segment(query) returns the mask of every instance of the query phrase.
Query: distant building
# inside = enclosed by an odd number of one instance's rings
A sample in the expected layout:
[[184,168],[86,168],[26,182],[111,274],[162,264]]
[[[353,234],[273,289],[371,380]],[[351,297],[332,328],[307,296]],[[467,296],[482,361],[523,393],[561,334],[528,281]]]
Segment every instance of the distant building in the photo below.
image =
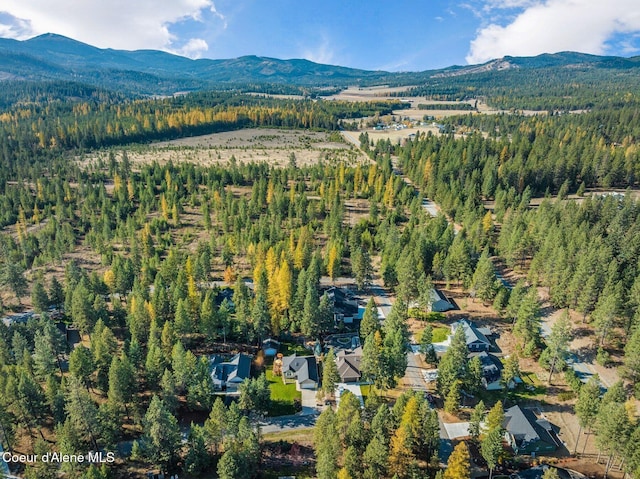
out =
[[551,425],[544,417],[539,417],[530,409],[521,408],[520,406],[516,405],[505,411],[505,418],[504,422],[505,434],[505,439],[512,448],[516,454],[526,454],[552,452],[556,450],[559,446],[558,441]]
[[224,362],[222,356],[215,355],[210,358],[211,376],[215,389],[225,389],[229,392],[237,391],[238,387],[242,382],[250,377],[251,361],[251,357],[241,353],[232,357],[229,361]]
[[295,354],[282,358],[282,376],[285,383],[295,381],[297,389],[316,389],[318,386],[318,370],[315,356],[298,356]]
[[6,316],[2,318],[2,322],[8,327],[17,324],[25,324],[31,319],[37,317],[33,311],[25,312]]
[[362,376],[360,368],[362,357],[362,348],[359,347],[353,350],[339,350],[336,355],[336,361],[338,372],[342,382],[359,382]]
[[477,328],[474,323],[463,318],[462,320],[455,322],[451,325],[451,334],[454,335],[458,327],[462,327],[465,333],[467,348],[471,351],[489,351],[491,347],[491,342],[487,339],[487,335],[491,335],[491,331],[487,328]]

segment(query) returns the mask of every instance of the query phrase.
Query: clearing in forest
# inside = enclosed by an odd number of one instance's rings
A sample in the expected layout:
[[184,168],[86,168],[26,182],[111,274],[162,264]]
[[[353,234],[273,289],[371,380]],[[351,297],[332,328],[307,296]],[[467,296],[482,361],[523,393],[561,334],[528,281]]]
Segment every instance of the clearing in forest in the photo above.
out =
[[[350,165],[369,160],[362,152],[346,143],[338,132],[330,133],[317,131],[299,130],[252,128],[158,142],[147,145],[135,145],[117,148],[118,152],[126,151],[130,161],[134,164],[148,164],[154,161],[163,164],[169,161],[178,162],[191,162],[199,165],[228,164],[234,157],[237,162],[249,163],[266,161],[275,166],[287,166],[291,161],[293,155],[297,166],[306,166],[320,161],[337,162],[345,162]],[[81,162],[88,163],[100,159],[107,161],[109,153],[106,150],[86,156]],[[117,153],[115,157],[120,158],[121,153]]]

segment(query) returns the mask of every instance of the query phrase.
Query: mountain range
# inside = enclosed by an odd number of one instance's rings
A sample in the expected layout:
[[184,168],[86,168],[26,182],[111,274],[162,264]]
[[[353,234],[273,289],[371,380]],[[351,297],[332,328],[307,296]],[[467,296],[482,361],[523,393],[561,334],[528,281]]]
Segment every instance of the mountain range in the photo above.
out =
[[368,85],[385,83],[397,85],[417,84],[432,79],[465,76],[490,72],[501,72],[517,69],[561,68],[634,69],[640,67],[640,58],[607,57],[571,52],[541,55],[534,57],[504,57],[481,65],[459,66],[421,72],[400,72],[370,71],[316,63],[302,59],[283,60],[272,58],[252,56],[221,60],[203,59],[194,60],[160,51],[150,50],[128,51],[98,48],[57,34],[45,34],[23,41],[0,38],[0,81],[71,81],[122,92],[126,94],[160,95],[225,86],[259,84],[284,84],[313,87],[344,86],[348,84]]

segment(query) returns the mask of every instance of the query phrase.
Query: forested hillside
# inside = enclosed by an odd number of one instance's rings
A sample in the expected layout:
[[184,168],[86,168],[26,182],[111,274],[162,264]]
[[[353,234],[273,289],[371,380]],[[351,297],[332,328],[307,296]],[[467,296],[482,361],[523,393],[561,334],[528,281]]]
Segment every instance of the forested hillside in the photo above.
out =
[[[241,90],[207,90],[159,98],[143,97],[141,90],[115,94],[107,84],[10,80],[0,102],[0,311],[7,316],[0,324],[0,441],[7,450],[27,453],[119,451],[115,465],[66,463],[57,468],[35,463],[18,467],[27,479],[129,477],[153,469],[187,477],[254,478],[281,475],[280,462],[291,461],[292,474],[323,479],[440,477],[440,419],[459,414],[475,425],[470,453],[492,472],[500,460],[509,474],[518,454],[503,455],[503,403],[534,402],[532,390],[508,385],[520,374],[520,361],[561,378],[565,398],[559,409],[574,411],[584,429],[595,435],[597,450],[631,476],[640,478],[639,423],[631,398],[640,396],[640,209],[637,201],[640,176],[640,111],[636,60],[561,54],[530,59],[506,59],[512,67],[499,71],[465,71],[460,67],[432,73],[397,75],[396,83],[416,82],[411,93],[433,100],[480,98],[511,113],[480,114],[465,102],[468,113],[415,122],[430,132],[371,142],[375,130],[347,131],[367,154],[347,166],[324,151],[311,164],[299,165],[292,145],[287,166],[273,167],[267,158],[219,163],[194,161],[187,146],[175,147],[169,161],[132,162],[129,153],[152,142],[251,128],[313,130],[342,141],[340,130],[387,119],[402,133],[407,102],[323,100],[306,83],[277,85],[245,79]],[[279,338],[286,353],[313,356],[321,366],[316,372],[315,415],[304,447],[284,435],[264,439],[260,425],[280,415],[297,421],[302,393],[276,374],[261,345],[266,338]],[[501,358],[506,377],[499,392],[483,391],[480,359],[470,359],[462,327],[452,333],[448,350],[437,357],[433,344],[466,313],[468,299],[512,342]],[[555,327],[545,339],[541,325],[541,290],[549,297],[547,307],[566,310],[559,324],[564,329],[577,311],[583,335],[591,340],[599,361],[621,378],[601,398],[598,378],[583,384],[568,363],[568,334]],[[367,398],[339,391],[333,339],[362,346],[361,379]],[[220,357],[249,353],[251,373],[232,395],[215,387],[213,370]],[[350,325],[334,311],[337,280],[345,280],[368,299],[362,318]],[[401,384],[414,353],[410,341],[440,373],[430,393]],[[432,310],[434,285],[455,293],[461,305],[449,316]],[[458,446],[447,468],[469,478],[469,448]],[[498,262],[519,281],[513,285],[495,275]],[[423,204],[426,196],[445,214],[429,215]],[[305,93],[305,99],[277,98],[265,93]],[[375,303],[390,298],[386,317]],[[477,402],[473,412],[463,407],[467,397]],[[102,60],[106,51],[90,51]]]

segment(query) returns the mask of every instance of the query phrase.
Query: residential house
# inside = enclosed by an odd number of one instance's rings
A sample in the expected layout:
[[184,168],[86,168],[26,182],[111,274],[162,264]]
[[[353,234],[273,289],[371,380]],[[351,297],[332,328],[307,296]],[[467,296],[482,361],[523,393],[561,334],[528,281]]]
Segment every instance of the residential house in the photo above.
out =
[[285,383],[295,381],[297,390],[306,389],[316,389],[318,386],[318,369],[315,356],[298,356],[295,354],[288,356],[282,358],[282,376]]
[[210,358],[211,376],[215,388],[220,390],[225,389],[229,392],[233,392],[237,391],[238,387],[242,382],[250,377],[251,361],[251,357],[241,353],[238,353],[225,363],[220,355],[215,355]]
[[2,322],[8,327],[15,324],[26,324],[31,318],[36,319],[40,317],[32,311],[27,311],[29,312],[25,312],[6,316],[2,318]]
[[487,339],[487,335],[491,335],[491,331],[487,328],[477,328],[474,323],[463,318],[461,321],[455,322],[451,325],[451,334],[454,334],[458,327],[462,327],[464,330],[466,338],[467,347],[469,351],[489,351],[491,347],[491,342]]
[[345,350],[347,349],[339,350],[336,354],[336,361],[338,372],[342,382],[359,382],[362,376],[360,368],[362,357],[362,347],[358,347],[352,350]]
[[482,384],[486,390],[499,390],[503,389],[501,382],[501,378],[503,367],[502,363],[499,358],[484,351],[477,353],[470,353],[468,358],[479,357],[482,367]]
[[343,289],[335,287],[332,287],[325,291],[333,307],[334,313],[334,319],[336,323],[342,322],[346,324],[352,324],[355,319],[360,319],[360,309],[357,301],[351,297],[351,295]]
[[530,409],[521,408],[518,404],[505,411],[505,418],[504,422],[505,434],[505,439],[512,448],[516,454],[532,454],[550,452],[555,451],[559,446],[558,440],[555,433],[550,423],[543,417],[539,417]]
[[430,311],[433,312],[445,312],[451,310],[456,308],[446,297],[441,291],[433,287],[430,293],[431,300]]

